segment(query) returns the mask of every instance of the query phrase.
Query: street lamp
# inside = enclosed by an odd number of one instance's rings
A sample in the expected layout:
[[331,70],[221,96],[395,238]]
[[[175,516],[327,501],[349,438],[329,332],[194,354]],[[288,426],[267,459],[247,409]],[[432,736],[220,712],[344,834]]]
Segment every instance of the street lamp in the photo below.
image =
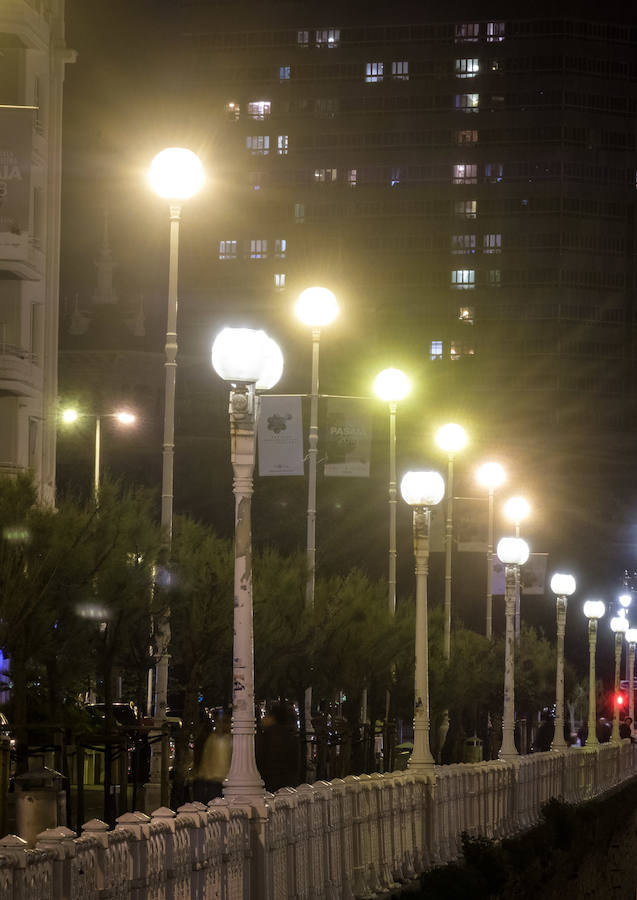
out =
[[628,675],[629,713],[631,721],[631,733],[634,726],[634,677],[635,649],[637,642],[637,628],[628,628],[625,634],[625,638],[628,644]]
[[240,328],[226,328],[215,339],[212,349],[212,364],[218,375],[230,384],[230,417],[231,459],[234,477],[233,490],[235,497],[233,683],[232,732],[232,762],[223,786],[224,796],[240,804],[263,803],[264,783],[257,769],[255,751],[256,720],[255,715],[252,578],[251,503],[255,454],[255,434],[259,411],[257,389],[267,390],[277,383],[283,371],[283,359],[278,345],[262,331]]
[[574,593],[576,586],[575,578],[571,574],[555,573],[551,579],[550,586],[552,591],[556,596],[557,632],[556,694],[556,710],[553,739],[550,750],[564,750],[568,746],[564,737],[564,639],[568,597]]
[[445,576],[443,653],[445,662],[449,662],[450,658],[451,630],[451,580],[453,513],[453,464],[456,453],[463,449],[467,442],[467,436],[465,431],[459,424],[449,423],[440,428],[436,435],[436,440],[441,449],[447,453],[448,459],[447,498],[445,541]]
[[595,656],[597,637],[597,622],[605,614],[605,603],[601,600],[587,600],[583,606],[583,611],[589,622],[589,699],[588,722],[588,731],[586,742],[587,747],[597,748],[599,744],[596,732],[597,719],[596,706],[596,691]]
[[[148,180],[151,187],[160,197],[169,201],[169,215],[170,229],[167,318],[165,352],[165,393],[163,425],[161,521],[162,542],[161,563],[166,566],[169,562],[172,542],[173,514],[174,428],[176,382],[179,231],[183,201],[192,197],[200,190],[204,181],[203,166],[197,155],[188,149],[171,147],[160,152],[152,160],[148,174]],[[154,716],[156,725],[166,720],[168,674],[168,647],[170,640],[170,610],[166,609],[156,620],[155,639],[156,678]],[[153,747],[150,783],[157,786],[161,780],[161,743],[156,741]],[[151,805],[155,801],[149,797]]]
[[[506,518],[514,524],[516,537],[520,537],[520,524],[530,515],[531,509],[529,503],[525,498],[519,496],[515,496],[508,499],[504,505],[503,511]],[[515,639],[519,642],[520,630],[520,590],[519,571],[518,573],[515,588]]]
[[408,767],[416,774],[432,774],[434,769],[434,761],[430,747],[430,730],[428,660],[427,578],[428,574],[430,509],[442,500],[445,490],[444,480],[439,473],[430,471],[409,471],[402,477],[400,489],[402,497],[413,509],[413,536],[415,563],[416,587],[415,664],[414,719],[414,744]]
[[[135,415],[128,411],[123,410],[110,414],[105,414],[95,415],[94,450],[94,476],[93,483],[95,500],[97,501],[99,496],[101,463],[101,419],[106,417],[115,419],[119,423],[126,426],[132,425],[136,420]],[[73,424],[81,417],[87,417],[83,414],[82,416],[75,409],[67,408],[62,411],[61,419],[66,424]]]
[[397,404],[409,393],[410,385],[407,376],[400,370],[393,368],[388,368],[378,374],[374,383],[374,391],[381,400],[388,403],[389,407],[389,529],[388,603],[390,615],[395,615],[396,607],[396,563],[397,559],[396,538],[397,479],[396,472],[396,420]]
[[498,462],[486,462],[476,472],[478,482],[488,490],[488,532],[487,555],[487,583],[486,606],[486,635],[489,640],[492,636],[492,589],[494,530],[494,491],[503,484],[506,478],[505,470]]
[[620,740],[619,731],[619,705],[617,701],[620,687],[620,664],[621,658],[623,637],[629,626],[628,620],[623,615],[618,615],[611,619],[610,626],[615,636],[615,673],[613,707],[613,721],[611,739],[611,743],[618,744]]
[[529,548],[527,543],[519,537],[503,537],[497,545],[497,556],[505,566],[505,657],[504,698],[502,732],[502,743],[497,757],[505,761],[515,759],[518,755],[514,735],[514,634],[515,588],[516,582],[519,577],[519,567],[527,561],[529,556]]

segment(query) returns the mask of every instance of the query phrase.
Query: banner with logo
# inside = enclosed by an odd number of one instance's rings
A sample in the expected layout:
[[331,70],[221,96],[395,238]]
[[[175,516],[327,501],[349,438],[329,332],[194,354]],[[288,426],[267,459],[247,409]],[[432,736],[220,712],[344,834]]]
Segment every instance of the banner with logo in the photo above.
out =
[[30,109],[0,109],[0,246],[19,246],[27,241],[29,226],[30,182],[34,110]]
[[370,471],[371,436],[371,414],[369,401],[346,398],[328,398],[326,406],[326,416],[323,445],[325,453],[324,476],[369,477]]
[[301,397],[264,395],[260,397],[260,409],[257,432],[258,446],[258,473],[262,476],[304,475],[302,411]]
[[[545,591],[546,578],[548,559],[548,553],[531,553],[527,562],[520,569],[520,581],[521,593],[526,596],[533,595],[543,595]],[[492,595],[505,595],[505,567],[494,553],[492,573]]]

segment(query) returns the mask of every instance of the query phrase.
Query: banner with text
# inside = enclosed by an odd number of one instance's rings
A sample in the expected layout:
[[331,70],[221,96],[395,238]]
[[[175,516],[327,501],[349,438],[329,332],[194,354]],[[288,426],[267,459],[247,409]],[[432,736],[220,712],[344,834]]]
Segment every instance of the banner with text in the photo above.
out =
[[29,227],[30,183],[33,124],[34,111],[30,109],[0,109],[0,246],[19,245],[27,239]]
[[371,431],[371,414],[369,401],[346,398],[327,398],[326,410],[325,437],[324,443],[325,453],[324,476],[369,477],[370,471]]
[[262,476],[304,475],[303,455],[302,404],[300,397],[264,395],[260,397],[260,410],[257,433],[258,441],[258,472]]

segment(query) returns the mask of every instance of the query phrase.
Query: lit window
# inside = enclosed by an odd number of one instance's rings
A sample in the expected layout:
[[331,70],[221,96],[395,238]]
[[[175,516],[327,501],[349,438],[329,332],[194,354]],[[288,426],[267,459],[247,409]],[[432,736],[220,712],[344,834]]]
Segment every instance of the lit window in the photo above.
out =
[[409,80],[409,65],[408,61],[393,61],[392,64],[391,74],[393,79],[398,80]]
[[255,155],[269,155],[269,136],[265,135],[253,135],[246,137],[246,147]]
[[289,142],[288,135],[277,135],[277,155],[288,155],[288,144]]
[[283,290],[285,286],[286,275],[283,273],[274,273],[274,279],[275,289],[279,290]]
[[463,356],[473,356],[475,353],[473,346],[464,342],[452,341],[450,345],[450,357],[452,360],[456,360]]
[[453,167],[453,184],[477,184],[477,164],[455,164]]
[[347,175],[347,182],[350,187],[355,187],[357,184],[357,169],[353,168],[348,170]]
[[503,163],[486,163],[484,167],[484,172],[486,181],[494,183],[501,182],[503,179]]
[[455,95],[455,105],[456,109],[469,113],[474,112],[478,112],[479,106],[479,94],[475,93],[469,93],[467,94],[461,94]]
[[503,41],[505,36],[505,22],[488,22],[486,28],[486,38],[487,42],[496,42]]
[[476,144],[478,141],[478,130],[460,130],[456,132],[456,143],[459,145]]
[[297,45],[305,47],[309,46],[309,31],[305,30],[299,30],[297,33]]
[[454,207],[455,215],[471,219],[475,219],[477,215],[477,200],[461,200],[455,202]]
[[476,76],[479,72],[479,60],[476,58],[457,58],[455,61],[455,73],[458,78],[471,78]]
[[489,270],[487,277],[488,283],[490,286],[499,287],[501,282],[501,270]]
[[443,352],[443,341],[431,341],[430,355],[432,360],[441,359]]
[[297,224],[301,224],[305,222],[305,204],[300,202],[294,203],[294,211],[295,221]]
[[237,240],[219,240],[219,260],[233,259],[237,258]]
[[340,29],[324,29],[316,30],[315,35],[316,47],[325,47],[332,48],[337,47],[340,40]]
[[321,168],[319,169],[315,169],[314,174],[314,181],[318,183],[332,183],[337,181],[337,168]]
[[248,103],[248,115],[254,119],[262,120],[271,114],[271,101],[253,101]]
[[451,250],[452,254],[464,254],[475,253],[476,247],[476,236],[472,234],[463,234],[459,235],[451,235]]
[[232,101],[225,104],[225,108],[226,118],[231,121],[236,121],[239,119],[240,111],[240,105]]
[[391,187],[398,186],[400,183],[401,175],[401,171],[399,167],[393,167],[391,171]]
[[490,254],[501,253],[501,234],[485,234],[483,237],[483,242],[484,252]]
[[459,318],[460,320],[469,324],[473,324],[475,315],[474,307],[462,306],[459,310]]
[[451,273],[451,283],[453,288],[458,289],[471,289],[475,287],[475,270],[453,270]]
[[456,42],[476,42],[479,38],[479,23],[458,23],[455,27],[455,38]]
[[366,70],[365,81],[369,83],[383,82],[383,69],[384,65],[383,62],[368,62],[366,65]]
[[279,80],[283,81],[284,80],[289,80],[291,77],[291,66],[279,66]]
[[274,255],[278,258],[285,258],[286,254],[287,244],[287,239],[275,239],[275,250]]
[[263,239],[254,239],[250,241],[250,259],[263,259],[267,257],[268,241]]

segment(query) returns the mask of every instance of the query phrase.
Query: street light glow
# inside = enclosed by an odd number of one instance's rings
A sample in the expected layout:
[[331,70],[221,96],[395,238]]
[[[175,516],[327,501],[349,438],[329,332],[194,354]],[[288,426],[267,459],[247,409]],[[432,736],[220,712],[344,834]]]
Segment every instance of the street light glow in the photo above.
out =
[[445,490],[444,480],[438,472],[432,471],[409,471],[402,477],[400,488],[403,499],[411,506],[417,506],[430,507],[436,505],[442,500]]
[[610,622],[610,626],[612,631],[616,634],[623,633],[627,631],[629,626],[628,620],[623,616],[618,615],[612,618]]
[[335,295],[329,290],[322,287],[315,286],[306,289],[299,295],[295,308],[296,315],[303,323],[312,327],[320,327],[330,324],[338,314],[339,310]]
[[478,468],[476,475],[479,484],[490,490],[494,490],[501,486],[506,479],[506,474],[502,465],[496,462],[487,462]]
[[121,411],[114,414],[114,418],[121,424],[125,425],[129,425],[133,424],[136,420],[136,416],[130,412],[126,411]]
[[552,576],[550,584],[551,591],[558,596],[571,596],[574,592],[576,588],[576,582],[573,575],[561,573],[556,573]]
[[395,368],[389,368],[380,372],[376,377],[374,384],[374,391],[379,398],[386,402],[397,402],[403,399],[410,392],[410,383],[408,378],[402,371]]
[[527,542],[520,538],[516,537],[503,537],[498,543],[496,552],[499,560],[506,565],[522,565],[527,562],[530,552]]
[[79,417],[78,413],[75,409],[67,408],[62,411],[62,421],[66,424],[70,424],[76,422]]
[[605,613],[605,605],[604,601],[597,599],[586,600],[583,606],[583,610],[586,617],[590,619],[601,619]]
[[625,633],[625,638],[627,642],[633,644],[637,643],[637,628],[629,627]]
[[530,505],[526,499],[519,496],[515,496],[506,501],[504,505],[504,513],[507,518],[514,523],[518,524],[529,516],[531,510]]
[[216,336],[212,349],[212,364],[216,372],[222,379],[234,383],[254,384],[261,389],[273,387],[279,379],[283,368],[282,354],[276,343],[262,330],[242,328],[225,328]]
[[619,602],[624,609],[627,609],[630,605],[632,601],[632,595],[629,593],[622,593],[618,598]]
[[194,196],[202,187],[204,180],[204,173],[202,163],[195,153],[188,149],[175,147],[165,149],[156,155],[152,161],[148,174],[148,179],[152,188],[160,197],[171,200],[183,200]]
[[465,447],[468,441],[468,437],[463,427],[454,423],[448,423],[440,428],[436,435],[436,440],[439,446],[448,454],[452,455]]

